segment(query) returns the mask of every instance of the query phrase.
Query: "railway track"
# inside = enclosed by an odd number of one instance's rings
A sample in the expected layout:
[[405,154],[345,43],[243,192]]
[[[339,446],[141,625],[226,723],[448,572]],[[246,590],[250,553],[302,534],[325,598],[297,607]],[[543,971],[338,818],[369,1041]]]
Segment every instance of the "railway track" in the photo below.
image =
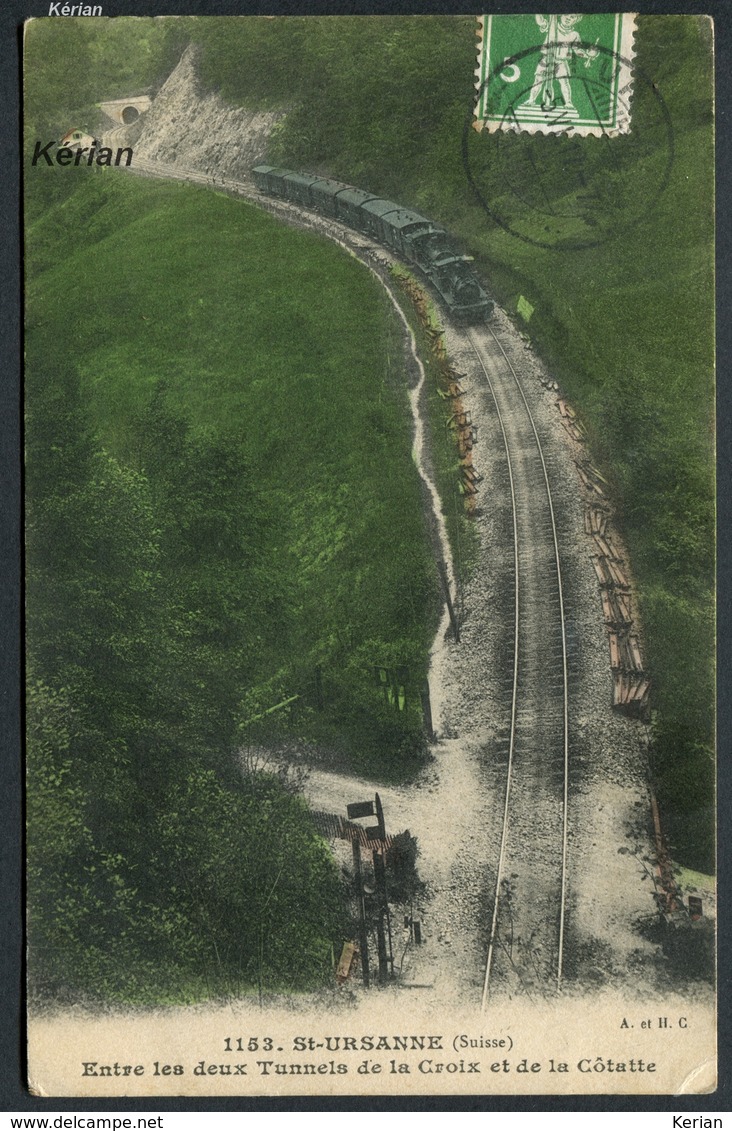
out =
[[[505,791],[482,996],[483,1009],[496,987],[514,996],[544,997],[562,986],[567,884],[569,737],[568,702],[568,664],[559,545],[548,472],[536,426],[516,372],[498,336],[487,326],[466,329],[465,336],[489,387],[504,444],[510,496],[513,537],[513,600],[514,618],[509,710],[496,761],[505,763]],[[282,216],[303,211],[286,201],[264,200],[251,183],[136,158],[134,172],[181,180],[238,194]],[[318,217],[319,228],[327,223]]]
[[513,603],[514,613],[510,705],[497,759],[505,758],[505,785],[499,855],[496,870],[482,1001],[484,1010],[495,986],[513,995],[543,996],[562,987],[567,887],[569,740],[569,696],[566,627],[558,535],[547,466],[536,425],[517,374],[499,338],[490,327],[472,328],[466,334],[493,399],[505,451],[513,534]]

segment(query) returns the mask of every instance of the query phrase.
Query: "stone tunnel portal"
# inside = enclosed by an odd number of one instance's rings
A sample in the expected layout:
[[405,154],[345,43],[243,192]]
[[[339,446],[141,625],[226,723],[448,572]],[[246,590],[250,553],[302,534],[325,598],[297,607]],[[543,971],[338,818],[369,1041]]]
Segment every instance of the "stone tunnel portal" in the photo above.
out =
[[146,94],[138,96],[129,96],[124,99],[117,99],[99,103],[100,107],[111,120],[121,125],[129,125],[133,123],[150,108],[151,100]]

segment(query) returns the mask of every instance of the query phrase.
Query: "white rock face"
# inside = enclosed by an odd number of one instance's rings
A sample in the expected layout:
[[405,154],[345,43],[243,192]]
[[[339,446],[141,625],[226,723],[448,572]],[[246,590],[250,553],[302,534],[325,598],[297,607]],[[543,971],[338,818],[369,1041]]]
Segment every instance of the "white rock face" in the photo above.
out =
[[227,105],[218,94],[201,90],[196,67],[196,48],[190,45],[159,92],[145,118],[139,136],[135,141],[135,155],[147,160],[189,167],[209,174],[242,179],[264,157],[270,133],[277,122],[284,116],[283,111],[255,111]]

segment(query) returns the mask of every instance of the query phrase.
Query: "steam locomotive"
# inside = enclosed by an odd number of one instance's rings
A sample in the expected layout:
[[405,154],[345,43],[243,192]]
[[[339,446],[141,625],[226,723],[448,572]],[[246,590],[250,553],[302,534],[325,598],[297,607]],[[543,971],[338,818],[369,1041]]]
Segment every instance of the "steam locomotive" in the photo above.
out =
[[452,317],[461,323],[484,321],[492,313],[493,305],[470,266],[470,258],[457,252],[446,232],[424,217],[393,202],[334,180],[262,164],[252,170],[256,187],[266,194],[298,204],[335,219],[383,243],[403,259],[417,267],[437,291]]

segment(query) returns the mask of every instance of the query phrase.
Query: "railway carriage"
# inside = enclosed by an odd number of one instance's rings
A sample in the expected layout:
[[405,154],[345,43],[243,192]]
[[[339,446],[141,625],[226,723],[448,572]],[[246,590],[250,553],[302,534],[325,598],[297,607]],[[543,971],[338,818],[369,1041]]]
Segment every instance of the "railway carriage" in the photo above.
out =
[[256,168],[253,172],[255,183],[260,190],[266,192],[271,195],[284,197],[285,194],[281,176],[288,171],[274,166],[262,165]]
[[287,173],[282,179],[283,185],[285,189],[284,196],[288,199],[292,200],[307,207],[312,207],[312,199],[310,191],[310,187],[318,178],[312,175],[305,175],[297,173]]
[[336,215],[340,220],[359,231],[365,231],[365,221],[363,208],[366,203],[376,198],[371,194],[359,189],[345,187],[338,192],[335,197],[336,203]]
[[374,200],[364,205],[363,211],[368,217],[367,224],[370,233],[398,253],[411,261],[415,261],[411,239],[414,235],[431,233],[435,228],[430,221],[418,214],[402,208],[390,201]]
[[472,322],[485,320],[492,312],[493,304],[483,289],[471,267],[469,257],[459,254],[453,246],[448,234],[425,217],[393,202],[337,181],[267,165],[260,165],[253,169],[253,178],[260,191],[318,211],[378,240],[421,271],[435,288],[451,314],[457,321]]
[[388,244],[391,230],[386,218],[397,211],[399,206],[391,201],[374,197],[363,206],[364,218],[367,233],[381,242]]
[[321,178],[312,184],[310,190],[314,208],[322,214],[337,219],[337,197],[340,192],[347,187],[344,183],[327,178]]

